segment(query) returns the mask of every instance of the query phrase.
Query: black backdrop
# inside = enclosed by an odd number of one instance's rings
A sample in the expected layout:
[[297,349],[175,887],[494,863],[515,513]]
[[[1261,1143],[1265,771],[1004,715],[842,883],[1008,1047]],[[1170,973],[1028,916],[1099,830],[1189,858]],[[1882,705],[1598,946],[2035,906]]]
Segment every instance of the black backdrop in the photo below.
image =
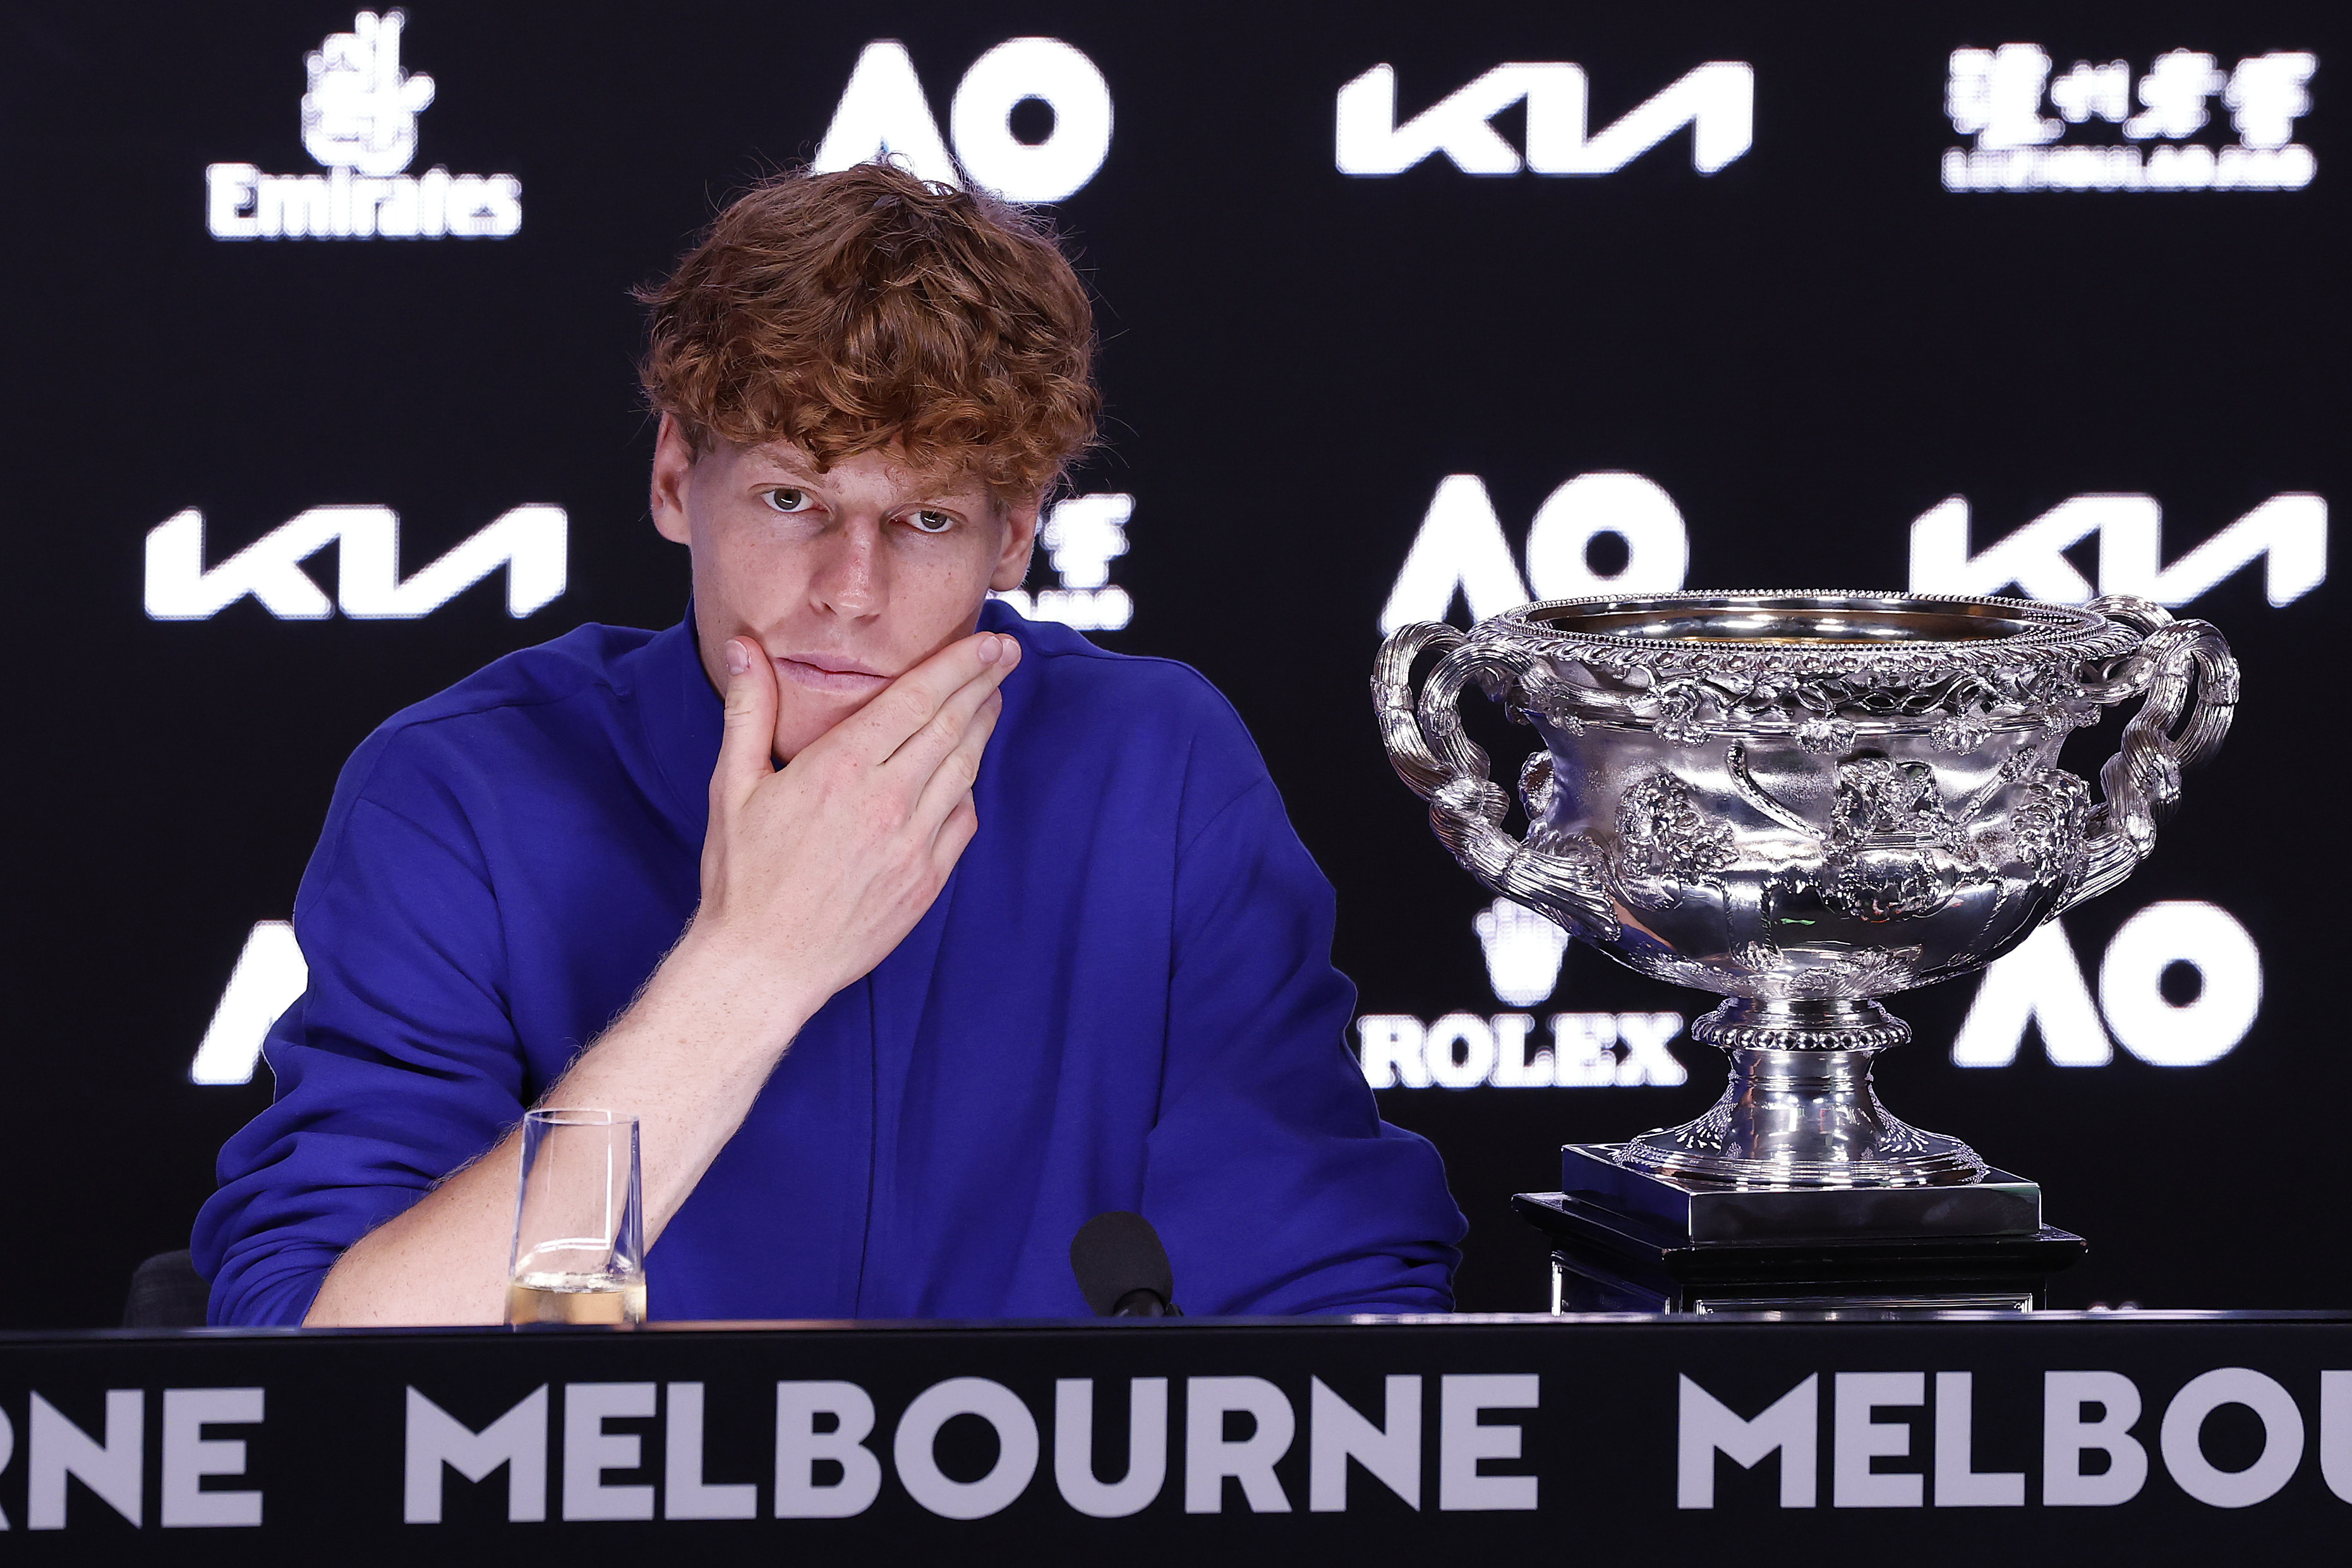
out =
[[[257,922],[285,920],[341,761],[377,721],[499,655],[589,620],[666,626],[684,604],[685,559],[647,524],[630,286],[659,271],[731,188],[817,151],[866,46],[902,39],[940,126],[966,67],[1008,37],[1063,38],[1100,69],[1116,117],[1101,169],[1054,210],[1101,297],[1111,443],[1076,488],[1132,494],[1131,549],[1110,564],[1134,616],[1106,645],[1191,660],[1233,696],[1340,898],[1339,956],[1376,1016],[1696,1012],[1705,1003],[1571,951],[1552,997],[1515,1010],[1496,998],[1471,920],[1489,900],[1445,858],[1381,755],[1364,690],[1381,614],[1444,476],[1479,475],[1514,555],[1545,498],[1580,473],[1633,472],[1662,488],[1688,528],[1690,585],[1910,585],[1912,520],[1964,495],[1979,552],[2074,496],[2141,493],[2159,501],[2168,561],[2275,495],[2342,493],[2345,239],[2336,14],[2269,4],[1802,8],[1682,5],[1115,7],[1041,4],[526,7],[415,0],[402,65],[435,79],[412,168],[516,176],[523,220],[510,237],[219,239],[207,231],[206,165],[320,174],[300,136],[304,54],[355,24],[348,5],[270,3],[0,10],[0,144],[8,148],[13,718],[8,1173],[18,1278],[0,1321],[30,1327],[110,1321],[139,1257],[182,1244],[220,1140],[266,1101],[268,1083],[192,1083],[190,1064]],[[1975,980],[1903,998],[1921,1038],[1882,1063],[1891,1105],[2045,1183],[2050,1216],[2094,1241],[2061,1299],[2210,1306],[2341,1305],[2347,1292],[2333,1112],[2351,1085],[2326,1002],[2343,854],[2326,763],[2330,582],[2273,605],[2256,562],[2193,599],[2236,644],[2248,680],[2239,727],[2141,874],[2064,923],[2093,996],[2108,941],[2132,913],[2167,900],[2217,904],[2258,950],[2263,994],[2250,1033],[2206,1066],[2054,1066],[2032,1030],[2008,1067],[1961,1068],[1950,1057]],[[2055,63],[2123,61],[2137,84],[2171,51],[2317,58],[2294,140],[2317,161],[2302,189],[1947,191],[1943,154],[1980,143],[1946,110],[1956,51],[2027,41]],[[1712,174],[1696,172],[1687,128],[1605,175],[1468,174],[1443,152],[1390,178],[1335,167],[1335,97],[1374,65],[1392,64],[1407,119],[1506,62],[1568,62],[1587,70],[1594,132],[1710,60],[1753,67],[1753,146]],[[204,618],[154,619],[147,534],[187,508],[204,514],[208,566],[321,504],[392,507],[408,574],[527,502],[566,511],[568,585],[542,609],[510,616],[503,570],[415,617],[282,619],[248,595]],[[1474,1227],[1460,1283],[1465,1308],[1538,1307],[1542,1252],[1504,1206],[1510,1191],[1555,1185],[1555,1148],[1694,1116],[1720,1087],[1718,1059],[1681,1038],[1682,1087],[1387,1089],[1385,1113],[1437,1139]],[[2215,91],[2205,127],[2138,139],[2027,102],[2048,147],[2231,143],[2231,107]],[[2194,1015],[2198,974],[2176,964],[2160,1007]],[[1508,107],[1492,126],[1521,147],[1527,111]],[[334,546],[308,569],[335,594]],[[2095,584],[2097,544],[2067,555]]]

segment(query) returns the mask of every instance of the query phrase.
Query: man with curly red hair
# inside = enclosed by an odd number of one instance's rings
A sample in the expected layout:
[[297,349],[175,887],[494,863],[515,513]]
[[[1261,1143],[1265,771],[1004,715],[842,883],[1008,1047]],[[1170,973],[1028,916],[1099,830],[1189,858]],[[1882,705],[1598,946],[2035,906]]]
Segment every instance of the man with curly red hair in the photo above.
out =
[[673,1319],[1065,1316],[1086,1310],[1066,1263],[1071,1235],[1097,1211],[1136,1209],[1158,1224],[1195,1313],[1443,1310],[1463,1225],[1429,1145],[1382,1122],[1342,1043],[1354,994],[1328,963],[1332,900],[1231,707],[1184,666],[1109,655],[1065,627],[1028,623],[987,595],[1023,582],[1042,504],[1096,430],[1092,310],[1052,236],[1014,208],[879,164],[768,180],[730,205],[668,279],[652,289],[644,384],[659,418],[651,490],[654,525],[691,552],[691,613],[661,634],[592,626],[508,658],[385,723],[347,765],[295,909],[310,987],[270,1033],[277,1101],[228,1144],[194,1239],[218,1323],[495,1323],[503,1316],[522,1111],[532,1104],[607,1107],[640,1121],[651,1316]]

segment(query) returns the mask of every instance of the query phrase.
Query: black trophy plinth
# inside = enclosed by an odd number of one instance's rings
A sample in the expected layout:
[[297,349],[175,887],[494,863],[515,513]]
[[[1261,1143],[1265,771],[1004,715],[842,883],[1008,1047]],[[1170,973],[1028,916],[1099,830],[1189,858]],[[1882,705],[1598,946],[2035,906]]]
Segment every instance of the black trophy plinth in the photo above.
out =
[[1562,1192],[1516,1195],[1516,1211],[1552,1238],[1555,1311],[1878,1310],[1909,1309],[2030,1310],[2044,1305],[2047,1279],[2078,1260],[2087,1249],[2082,1237],[2042,1224],[2039,1186],[2000,1170],[1971,1184],[1899,1188],[1742,1188],[1652,1175],[1616,1163],[1617,1145],[1566,1145],[1562,1152]]

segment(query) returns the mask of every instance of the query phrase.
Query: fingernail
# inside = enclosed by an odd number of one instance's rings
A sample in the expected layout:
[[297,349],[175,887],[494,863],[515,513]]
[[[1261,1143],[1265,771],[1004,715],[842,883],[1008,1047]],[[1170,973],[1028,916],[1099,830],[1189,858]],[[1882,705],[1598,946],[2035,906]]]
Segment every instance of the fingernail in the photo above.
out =
[[724,655],[726,666],[730,675],[740,676],[747,671],[750,664],[750,656],[743,644],[734,639],[730,639],[725,644]]
[[984,637],[978,655],[983,665],[993,664],[1002,657],[1003,650],[1002,640],[998,636],[991,635]]
[[1001,634],[1006,658],[1017,659],[1020,654],[1020,646],[1016,638],[1008,634]]

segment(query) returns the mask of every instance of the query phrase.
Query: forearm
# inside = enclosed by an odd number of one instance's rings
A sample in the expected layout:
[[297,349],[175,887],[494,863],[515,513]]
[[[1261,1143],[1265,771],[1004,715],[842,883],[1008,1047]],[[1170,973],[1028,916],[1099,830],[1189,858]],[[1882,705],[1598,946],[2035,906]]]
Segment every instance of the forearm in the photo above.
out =
[[[650,1248],[743,1121],[790,1041],[824,999],[794,986],[782,965],[761,962],[690,931],[631,1006],[541,1098],[544,1105],[604,1108],[639,1120],[646,1240]],[[410,1209],[356,1242],[330,1271],[305,1321],[310,1326],[495,1323],[503,1321],[520,1139],[515,1131],[478,1160],[446,1179]]]

